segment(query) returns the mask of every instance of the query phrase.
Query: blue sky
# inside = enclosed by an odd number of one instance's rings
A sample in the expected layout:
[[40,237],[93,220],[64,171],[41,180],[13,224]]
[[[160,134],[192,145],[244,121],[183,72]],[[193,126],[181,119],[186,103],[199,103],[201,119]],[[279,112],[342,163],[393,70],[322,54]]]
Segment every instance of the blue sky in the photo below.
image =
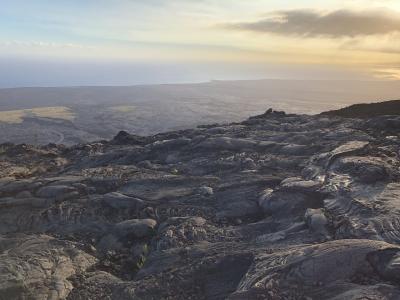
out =
[[[30,66],[41,64],[51,73],[51,66],[70,65],[86,67],[87,76],[94,76],[90,69],[93,64],[108,66],[113,63],[119,66],[124,63],[131,66],[149,66],[146,72],[152,72],[150,66],[157,63],[167,68],[187,70],[189,82],[190,74],[201,73],[201,76],[193,76],[193,80],[240,78],[240,72],[245,73],[242,77],[291,77],[290,65],[296,77],[300,77],[298,70],[303,68],[305,77],[312,76],[313,70],[319,70],[314,73],[321,77],[321,70],[325,69],[327,79],[333,76],[361,78],[399,79],[400,43],[400,1],[384,0],[328,0],[324,1],[292,0],[255,0],[251,1],[231,0],[149,0],[145,1],[125,0],[52,0],[3,0],[0,9],[0,66],[2,61],[15,62],[15,72],[24,74],[24,67],[19,62],[24,61]],[[275,71],[281,66],[285,73]],[[139,81],[135,75],[132,84]],[[171,81],[178,80],[175,73]],[[93,84],[98,83],[98,79],[93,78]],[[30,82],[22,78],[21,82]],[[346,24],[341,27],[335,24]],[[222,70],[229,69],[229,73]]]

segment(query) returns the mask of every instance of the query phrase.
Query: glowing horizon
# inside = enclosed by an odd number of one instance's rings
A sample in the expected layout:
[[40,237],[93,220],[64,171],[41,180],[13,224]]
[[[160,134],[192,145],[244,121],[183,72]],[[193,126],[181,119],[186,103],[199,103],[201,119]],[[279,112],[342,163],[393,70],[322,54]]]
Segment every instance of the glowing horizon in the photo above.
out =
[[220,1],[214,0],[173,0],[169,1],[153,0],[142,1],[128,0],[115,0],[57,1],[41,0],[28,2],[21,0],[5,0],[0,11],[0,58],[49,59],[62,60],[140,62],[176,64],[211,64],[215,62],[245,66],[254,64],[282,66],[293,65],[339,69],[359,73],[371,78],[390,79],[400,79],[400,2],[391,0],[372,1],[362,0],[328,0],[320,4],[306,0],[291,1],[263,0],[245,1],[233,0]]

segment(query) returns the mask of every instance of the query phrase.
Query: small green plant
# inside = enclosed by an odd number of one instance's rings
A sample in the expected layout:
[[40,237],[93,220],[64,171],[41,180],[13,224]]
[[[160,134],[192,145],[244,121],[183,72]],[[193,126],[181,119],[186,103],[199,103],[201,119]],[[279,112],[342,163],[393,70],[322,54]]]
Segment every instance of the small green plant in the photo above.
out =
[[140,255],[135,265],[135,269],[138,270],[140,270],[144,265],[146,260],[146,256],[144,255]]
[[0,145],[0,155],[4,154],[6,152],[7,148],[6,146]]
[[144,244],[143,249],[143,254],[146,255],[148,254],[149,250],[149,248],[147,244]]

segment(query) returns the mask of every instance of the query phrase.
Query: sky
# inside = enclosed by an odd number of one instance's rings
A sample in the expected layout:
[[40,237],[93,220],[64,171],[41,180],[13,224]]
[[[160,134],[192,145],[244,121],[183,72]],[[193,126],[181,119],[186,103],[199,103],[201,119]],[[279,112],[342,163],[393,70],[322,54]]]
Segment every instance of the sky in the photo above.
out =
[[152,83],[187,82],[227,79],[289,78],[294,79],[362,79],[393,80],[400,79],[400,0],[326,0],[322,1],[296,0],[166,0],[1,0],[0,13],[0,87],[18,86],[87,85],[118,85]]

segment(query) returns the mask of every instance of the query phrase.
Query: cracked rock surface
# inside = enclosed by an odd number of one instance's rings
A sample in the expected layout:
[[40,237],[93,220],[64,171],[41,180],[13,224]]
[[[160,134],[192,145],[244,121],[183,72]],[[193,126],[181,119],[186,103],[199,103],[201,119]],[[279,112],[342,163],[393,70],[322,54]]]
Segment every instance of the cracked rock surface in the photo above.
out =
[[393,126],[400,117],[380,115],[361,119],[336,116],[332,113],[313,116],[287,114],[271,111],[239,123],[213,125],[143,137],[121,132],[112,140],[66,147],[61,145],[36,146],[4,144],[0,148],[0,299],[32,299],[36,300],[79,299],[296,299],[302,300],[319,299],[341,300],[350,299],[400,299],[400,136]]

